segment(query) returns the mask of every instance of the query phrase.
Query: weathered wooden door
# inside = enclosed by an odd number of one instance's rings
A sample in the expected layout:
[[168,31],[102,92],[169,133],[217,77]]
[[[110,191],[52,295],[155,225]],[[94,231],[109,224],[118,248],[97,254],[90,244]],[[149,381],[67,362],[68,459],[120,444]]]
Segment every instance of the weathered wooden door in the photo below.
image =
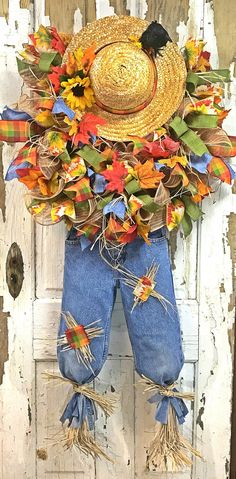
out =
[[[106,422],[103,416],[99,417],[95,433],[100,442],[113,451],[116,461],[115,465],[82,456],[78,453],[63,452],[61,446],[52,447],[47,439],[55,435],[60,428],[59,417],[65,402],[67,387],[61,386],[56,387],[46,382],[41,373],[45,370],[56,370],[55,340],[61,300],[65,228],[62,224],[52,227],[41,227],[33,223],[23,204],[23,190],[17,182],[5,185],[0,179],[2,190],[0,198],[1,218],[0,244],[1,260],[1,294],[3,298],[0,315],[0,401],[1,407],[0,422],[1,452],[0,479],[68,479],[149,478],[170,476],[153,471],[145,472],[145,455],[154,431],[154,410],[148,405],[135,376],[131,351],[119,296],[114,308],[109,358],[95,385],[95,389],[118,395],[118,406],[114,415]],[[176,290],[181,318],[186,362],[180,378],[181,387],[185,390],[195,390],[196,400],[182,431],[202,453],[204,461],[197,460],[191,470],[171,475],[177,479],[228,479],[229,472],[232,354],[235,281],[236,233],[235,198],[229,187],[222,187],[213,198],[204,201],[205,216],[202,224],[196,225],[190,238],[184,241],[180,234],[171,237],[171,252]],[[232,74],[236,51],[236,38],[233,26],[236,12],[235,1],[173,0],[109,0],[20,0],[2,0],[0,21],[1,105],[15,103],[20,91],[20,81],[16,71],[15,52],[26,39],[28,31],[42,22],[56,25],[60,31],[78,31],[83,24],[103,16],[115,14],[128,14],[161,21],[173,38],[182,44],[188,36],[203,37],[207,40],[216,65],[219,57],[221,66],[231,66]],[[6,258],[12,243],[18,244],[23,260],[23,284],[19,295],[14,300],[7,289],[16,291],[21,272],[17,262],[8,269],[8,286],[6,280]],[[231,134],[236,134],[234,111],[236,84],[232,83],[227,101],[232,111],[225,126]],[[3,173],[17,148],[3,145]]]

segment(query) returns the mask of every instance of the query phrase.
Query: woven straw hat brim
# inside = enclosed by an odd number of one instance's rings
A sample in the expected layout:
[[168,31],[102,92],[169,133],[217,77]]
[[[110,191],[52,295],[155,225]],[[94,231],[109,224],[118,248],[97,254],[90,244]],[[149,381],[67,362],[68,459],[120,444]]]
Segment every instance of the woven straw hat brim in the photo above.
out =
[[[178,108],[182,100],[185,91],[186,71],[184,60],[176,44],[169,42],[162,51],[160,56],[155,59],[158,77],[157,88],[154,96],[150,103],[142,110],[131,114],[116,114],[105,111],[100,107],[95,104],[90,111],[106,120],[106,124],[99,126],[98,133],[101,137],[115,141],[130,141],[130,135],[145,136],[166,123]],[[149,23],[146,21],[135,17],[127,16],[110,16],[98,20],[84,27],[79,33],[74,35],[66,51],[63,61],[67,61],[67,55],[68,51],[74,51],[80,47],[84,50],[95,43],[97,51],[110,43],[119,42],[129,42],[129,36],[134,35],[139,38],[147,27]],[[140,73],[140,83],[142,80]]]

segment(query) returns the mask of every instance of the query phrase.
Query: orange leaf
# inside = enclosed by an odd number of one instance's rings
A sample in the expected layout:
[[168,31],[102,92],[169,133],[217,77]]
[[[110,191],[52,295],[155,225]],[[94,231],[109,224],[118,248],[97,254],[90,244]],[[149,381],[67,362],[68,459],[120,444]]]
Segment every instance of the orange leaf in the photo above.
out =
[[19,170],[18,171],[18,175],[20,176],[19,181],[23,183],[27,186],[27,188],[31,190],[31,189],[35,188],[38,184],[38,179],[44,175],[38,167],[35,168],[27,168]]
[[94,60],[96,55],[95,54],[95,44],[93,44],[85,50],[81,61],[82,63],[82,65],[86,73],[87,73],[91,66]]
[[139,162],[135,165],[134,170],[136,171],[140,185],[141,188],[145,189],[149,189],[157,187],[158,184],[165,175],[162,173],[156,170],[155,169],[153,160],[148,160],[143,164]]

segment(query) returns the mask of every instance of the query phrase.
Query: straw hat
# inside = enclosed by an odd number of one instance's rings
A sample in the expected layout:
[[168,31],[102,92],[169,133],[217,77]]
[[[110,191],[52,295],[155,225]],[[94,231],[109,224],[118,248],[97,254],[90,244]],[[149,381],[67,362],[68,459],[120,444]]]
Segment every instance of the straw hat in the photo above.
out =
[[129,135],[145,136],[166,123],[179,106],[184,95],[186,75],[186,70],[183,58],[176,44],[169,41],[155,60],[143,50],[139,48],[129,40],[130,34],[139,38],[149,25],[147,21],[132,16],[110,16],[98,20],[88,25],[72,38],[64,57],[64,61],[66,61],[68,51],[74,51],[80,46],[83,50],[94,44],[96,45],[96,57],[93,63],[89,74],[96,101],[91,111],[106,120],[106,124],[98,127],[99,135],[107,139],[117,141],[130,141]]

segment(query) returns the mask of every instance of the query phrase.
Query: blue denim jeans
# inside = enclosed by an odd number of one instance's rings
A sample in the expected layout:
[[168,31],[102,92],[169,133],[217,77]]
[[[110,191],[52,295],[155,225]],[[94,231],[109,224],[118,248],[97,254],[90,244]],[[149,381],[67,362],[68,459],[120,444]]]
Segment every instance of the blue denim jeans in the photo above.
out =
[[[155,280],[156,284],[155,289],[167,299],[165,306],[155,297],[150,296],[147,301],[139,304],[132,310],[134,299],[133,291],[122,279],[121,273],[109,266],[100,256],[98,241],[92,250],[88,247],[82,251],[75,229],[70,231],[65,243],[65,257],[62,311],[69,311],[78,323],[85,326],[99,319],[103,330],[102,335],[91,340],[90,348],[94,358],[91,363],[91,368],[87,368],[83,363],[79,362],[74,349],[64,351],[62,346],[58,346],[58,357],[60,372],[67,378],[82,384],[90,382],[99,374],[108,354],[112,312],[118,286],[120,289],[129,336],[132,347],[136,371],[156,383],[164,386],[172,383],[177,379],[184,362],[184,357],[182,349],[180,326],[174,291],[173,281],[168,249],[168,244],[164,227],[150,235],[151,246],[147,245],[143,240],[138,238],[125,246],[119,259],[120,265],[141,278],[154,261],[159,267]],[[63,335],[67,328],[62,314],[60,321],[59,336]],[[114,261],[116,254],[114,250]]]

